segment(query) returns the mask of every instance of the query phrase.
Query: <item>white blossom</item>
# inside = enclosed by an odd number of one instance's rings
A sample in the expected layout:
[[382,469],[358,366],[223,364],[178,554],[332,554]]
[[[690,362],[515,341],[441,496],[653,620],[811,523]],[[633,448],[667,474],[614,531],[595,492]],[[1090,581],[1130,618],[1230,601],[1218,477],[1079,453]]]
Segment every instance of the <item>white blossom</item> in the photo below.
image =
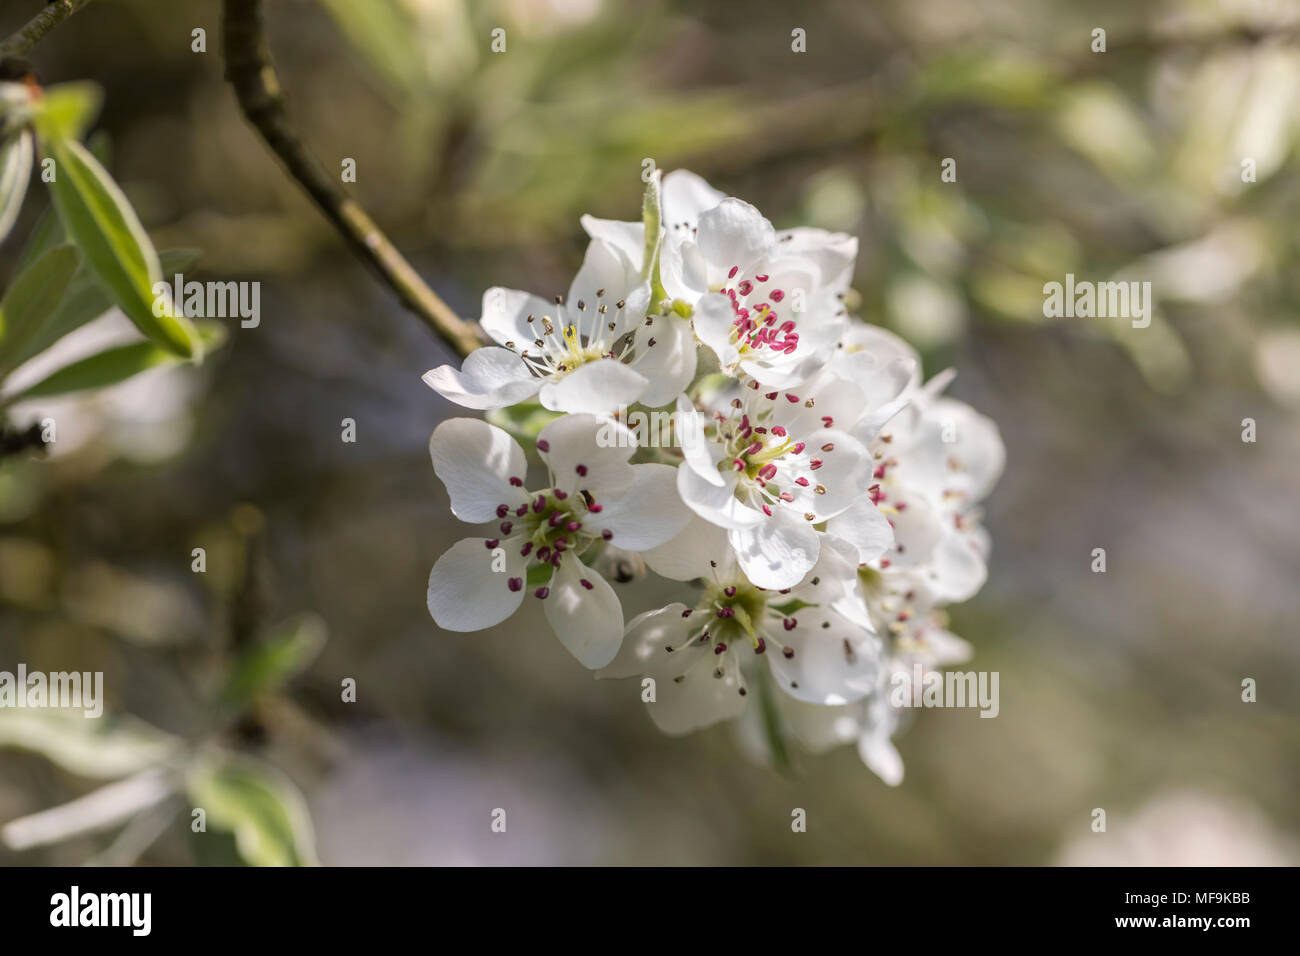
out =
[[[430,574],[428,603],[436,623],[450,631],[474,631],[502,622],[533,593],[564,646],[601,677],[651,680],[647,706],[657,726],[674,735],[737,718],[751,737],[778,734],[816,752],[852,742],[867,766],[891,786],[903,780],[903,760],[893,741],[902,721],[888,690],[896,674],[963,661],[972,648],[948,630],[946,605],[972,597],[985,582],[990,545],[979,510],[1006,458],[996,425],[964,403],[944,396],[952,371],[922,382],[920,356],[893,333],[850,317],[844,303],[858,247],[852,236],[812,229],[777,230],[752,205],[721,193],[695,174],[679,169],[651,182],[645,206],[651,242],[644,223],[582,217],[591,242],[568,296],[549,302],[523,292],[492,288],[484,297],[482,327],[499,345],[475,350],[458,370],[444,365],[424,377],[443,396],[472,409],[501,409],[532,400],[558,415],[532,439],[548,477],[529,486],[525,451],[506,431],[480,421],[456,418],[439,425],[430,443],[434,465],[462,521],[495,523],[490,537],[464,539],[440,558]],[[624,622],[621,599],[599,568],[628,590],[651,574],[680,583],[680,599]],[[628,424],[675,401],[671,442],[638,444]],[[503,416],[526,437],[532,409],[519,420]]]
[[[660,464],[628,464],[635,445],[630,433],[622,446],[606,447],[597,442],[597,434],[609,424],[587,414],[560,417],[541,431],[536,446],[550,476],[541,490],[526,490],[526,458],[518,443],[500,428],[472,419],[445,420],[433,433],[430,446],[435,472],[447,488],[453,513],[468,523],[499,522],[492,537],[466,538],[456,544],[435,563],[429,578],[428,605],[435,622],[448,631],[476,631],[502,622],[519,608],[527,591],[542,600],[547,619],[562,642],[585,667],[598,668],[611,661],[622,639],[623,617],[620,600],[605,579],[581,560],[584,552],[601,542],[614,541],[625,551],[642,551],[670,539],[690,517],[675,496],[673,468]],[[540,570],[544,583],[528,587],[530,569]]]
[[703,581],[703,589],[689,605],[679,601],[641,615],[631,622],[620,654],[597,676],[606,677],[649,676],[656,681],[656,700],[648,707],[655,723],[668,733],[682,734],[743,713],[756,667],[767,667],[778,689],[793,698],[821,705],[841,704],[864,697],[876,686],[882,661],[882,645],[872,628],[856,589],[856,562],[848,546],[827,546],[809,578],[797,587],[774,592],[754,585],[743,572],[721,530],[697,519],[672,543],[644,554],[648,566],[667,577]]
[[651,288],[624,250],[596,239],[589,244],[583,264],[567,295],[550,302],[530,293],[497,287],[484,293],[481,327],[498,345],[473,350],[460,370],[445,364],[426,373],[424,381],[450,401],[472,409],[499,409],[536,397],[547,410],[574,413],[605,413],[639,401],[652,407],[665,404],[694,376],[695,348],[689,325],[677,315],[656,316],[647,313]]

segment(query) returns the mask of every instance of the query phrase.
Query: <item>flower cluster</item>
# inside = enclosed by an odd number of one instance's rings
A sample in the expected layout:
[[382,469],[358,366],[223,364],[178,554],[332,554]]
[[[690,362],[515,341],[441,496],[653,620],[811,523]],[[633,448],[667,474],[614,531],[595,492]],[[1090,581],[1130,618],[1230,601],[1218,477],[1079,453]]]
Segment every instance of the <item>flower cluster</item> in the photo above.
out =
[[[439,627],[475,631],[504,621],[532,595],[565,648],[600,677],[641,677],[652,717],[665,732],[678,735],[735,717],[816,749],[856,740],[866,764],[891,784],[901,778],[901,762],[890,740],[898,720],[886,692],[896,669],[960,661],[968,647],[945,629],[944,605],[972,597],[983,583],[989,547],[978,507],[1002,471],[1003,449],[995,424],[943,393],[950,373],[922,383],[918,355],[895,335],[851,317],[846,306],[858,243],[848,235],[807,228],[779,231],[750,204],[718,192],[693,173],[679,170],[649,184],[642,223],[582,218],[591,242],[567,295],[549,299],[498,287],[484,294],[481,328],[498,344],[473,351],[459,369],[442,365],[424,376],[429,386],[459,406],[486,411],[495,424],[465,417],[444,421],[431,436],[431,458],[459,519],[492,525],[483,537],[462,539],[438,560],[430,575],[427,604]],[[602,571],[623,581],[646,569],[683,585],[683,600],[625,621],[621,600]],[[669,433],[647,436],[629,426],[665,409]],[[534,478],[518,438],[536,447]]]

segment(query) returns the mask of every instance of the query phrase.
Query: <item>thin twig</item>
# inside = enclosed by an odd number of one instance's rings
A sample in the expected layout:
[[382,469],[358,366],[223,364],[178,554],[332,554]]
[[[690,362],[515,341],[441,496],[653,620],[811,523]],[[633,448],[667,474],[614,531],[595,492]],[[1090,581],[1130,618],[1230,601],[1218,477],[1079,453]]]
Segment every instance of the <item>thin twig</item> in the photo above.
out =
[[353,249],[395,291],[402,303],[463,357],[482,344],[474,325],[463,320],[430,288],[357,202],[349,197],[306,148],[287,120],[283,91],[265,39],[260,0],[223,0],[224,53],[227,79],[232,84],[244,116]]
[[88,5],[92,0],[51,0],[42,11],[16,32],[0,43],[0,60],[12,57],[20,57],[26,54],[47,34],[78,11]]

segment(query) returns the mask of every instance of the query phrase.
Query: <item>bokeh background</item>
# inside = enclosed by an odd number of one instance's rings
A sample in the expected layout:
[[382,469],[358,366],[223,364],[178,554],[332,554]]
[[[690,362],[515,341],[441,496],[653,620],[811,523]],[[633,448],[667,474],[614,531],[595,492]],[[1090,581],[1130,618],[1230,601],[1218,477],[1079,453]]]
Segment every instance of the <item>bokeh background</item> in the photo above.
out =
[[[467,317],[494,283],[549,293],[566,288],[585,247],[578,216],[636,217],[642,159],[691,168],[785,226],[808,223],[859,234],[859,314],[903,334],[924,353],[927,373],[958,368],[951,392],[998,421],[1009,453],[1006,473],[986,507],[994,548],[989,582],[976,600],[953,609],[953,629],[976,645],[973,668],[1001,672],[1001,716],[982,721],[973,710],[923,712],[899,738],[907,778],[888,789],[846,748],[777,773],[750,760],[726,725],[681,740],[662,737],[643,712],[636,682],[595,682],[553,638],[535,606],[488,633],[440,633],[424,608],[427,571],[461,532],[426,456],[432,428],[457,411],[419,381],[451,356],[357,263],[243,122],[222,73],[217,1],[102,0],[54,32],[31,57],[45,83],[90,78],[103,86],[113,168],[159,247],[201,251],[187,277],[261,281],[261,327],[238,329],[201,370],[163,370],[56,410],[62,439],[51,456],[0,461],[0,668],[104,670],[109,707],[201,748],[215,741],[279,768],[303,797],[324,864],[552,863],[835,864],[1289,863],[1300,861],[1300,647],[1297,642],[1299,436],[1300,4],[1241,0],[1133,2],[906,0],[806,4],[613,0],[295,0],[268,4],[269,35],[298,128],[328,170],[356,159],[356,195],[438,291]],[[103,784],[111,740],[70,741],[66,724],[5,731],[1,713],[0,824],[69,801]],[[204,862],[179,797],[116,830],[0,854],[2,864]],[[302,614],[326,639],[307,669],[232,722],[208,704],[233,659]],[[1119,274],[1152,281],[1159,306],[1150,329],[1122,320],[1043,318],[1041,285],[1070,273],[1097,282]],[[3,5],[4,36],[36,12],[36,2]],[[666,593],[642,587],[624,601],[630,617]],[[35,192],[17,232],[27,231],[48,200]],[[489,832],[495,807],[508,809],[508,833]],[[791,833],[793,807],[808,810],[808,832]],[[18,240],[0,250],[0,277],[12,268]],[[345,677],[357,680],[357,703],[339,702]],[[943,158],[957,159],[957,182],[940,182]],[[207,549],[207,573],[190,571],[194,547]],[[191,30],[207,30],[207,53],[191,52]],[[358,441],[341,442],[341,419],[355,419]],[[1245,677],[1258,681],[1258,702],[1240,700]],[[1107,549],[1107,573],[1090,572],[1096,547]],[[1108,833],[1091,832],[1096,807],[1107,810]],[[489,52],[496,27],[506,29],[507,52]],[[1258,442],[1241,441],[1243,418],[1256,420]],[[807,53],[791,52],[793,29],[806,30]],[[1106,29],[1106,53],[1090,51],[1096,27]]]

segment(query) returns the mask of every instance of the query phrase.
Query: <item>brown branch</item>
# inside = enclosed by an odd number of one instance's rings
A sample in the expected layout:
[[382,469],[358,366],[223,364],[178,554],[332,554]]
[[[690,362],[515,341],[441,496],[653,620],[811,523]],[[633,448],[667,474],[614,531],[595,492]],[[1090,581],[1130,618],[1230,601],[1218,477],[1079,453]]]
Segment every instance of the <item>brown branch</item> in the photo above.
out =
[[265,37],[260,0],[223,0],[225,76],[232,85],[245,117],[359,257],[373,267],[398,296],[402,303],[463,357],[482,344],[475,326],[460,318],[426,283],[357,202],[348,196],[307,149],[288,121],[283,92]]
[[89,4],[92,0],[51,0],[40,13],[0,44],[0,60],[24,56],[51,31],[74,14]]

